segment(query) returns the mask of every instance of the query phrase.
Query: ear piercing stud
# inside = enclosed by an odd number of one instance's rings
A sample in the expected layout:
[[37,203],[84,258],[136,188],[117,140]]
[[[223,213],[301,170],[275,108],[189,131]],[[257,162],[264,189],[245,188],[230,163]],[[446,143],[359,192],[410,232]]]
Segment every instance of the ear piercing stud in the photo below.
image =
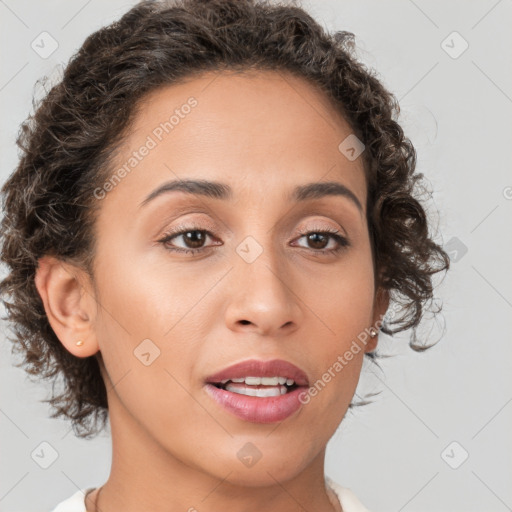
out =
[[84,343],[84,341],[82,340],[78,340],[76,343],[77,346],[82,346]]

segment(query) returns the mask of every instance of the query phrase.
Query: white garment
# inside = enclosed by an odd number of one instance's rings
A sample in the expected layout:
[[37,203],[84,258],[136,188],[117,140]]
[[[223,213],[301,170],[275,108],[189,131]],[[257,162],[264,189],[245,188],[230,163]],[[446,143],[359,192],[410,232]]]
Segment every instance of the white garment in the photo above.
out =
[[[336,494],[340,502],[343,512],[370,512],[363,505],[349,488],[345,488],[335,482],[327,476],[325,476],[326,483]],[[86,494],[96,488],[86,488],[78,491],[69,498],[57,505],[51,512],[86,512],[84,499]]]

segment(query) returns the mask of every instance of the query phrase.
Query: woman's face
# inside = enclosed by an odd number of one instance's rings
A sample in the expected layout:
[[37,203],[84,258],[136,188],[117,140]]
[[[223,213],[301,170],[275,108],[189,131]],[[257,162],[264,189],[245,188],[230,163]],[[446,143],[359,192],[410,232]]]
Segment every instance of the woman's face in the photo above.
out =
[[[352,131],[334,111],[324,96],[305,81],[284,73],[260,72],[247,75],[208,73],[185,84],[162,88],[147,97],[112,167],[115,177],[95,192],[100,208],[96,228],[95,297],[99,305],[92,326],[105,367],[113,438],[154,445],[163,454],[210,475],[246,485],[263,485],[289,479],[323,456],[325,446],[345,414],[359,379],[364,351],[375,348],[360,341],[386,310],[375,301],[374,277],[366,213],[366,185],[361,158],[348,159],[338,146]],[[250,359],[264,362],[277,359],[291,363],[304,372],[310,387],[321,380],[314,397],[302,390],[301,399],[248,397],[233,391],[221,391],[206,382],[209,377],[230,366]],[[185,183],[189,180],[215,182],[218,186],[208,195],[198,185],[154,193],[169,182]],[[317,189],[301,195],[295,189],[328,182],[340,185],[338,191]],[[230,395],[231,410],[213,397]],[[275,376],[289,372],[283,366]],[[172,237],[173,230],[186,232]]]

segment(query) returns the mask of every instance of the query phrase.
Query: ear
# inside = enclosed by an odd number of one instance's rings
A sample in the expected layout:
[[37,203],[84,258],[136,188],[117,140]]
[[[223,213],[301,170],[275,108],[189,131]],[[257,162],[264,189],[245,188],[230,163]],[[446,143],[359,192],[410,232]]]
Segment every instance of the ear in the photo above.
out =
[[[90,279],[86,272],[75,266],[64,262],[52,256],[44,256],[38,260],[38,266],[35,276],[35,285],[40,295],[50,324],[56,335],[68,351],[78,357],[87,357],[95,354],[99,349],[94,324],[97,312],[97,305],[92,288],[89,284]],[[81,346],[75,343],[80,340],[84,341]]]
[[[376,329],[379,330],[382,323],[382,320],[389,306],[390,298],[388,290],[379,287],[375,295],[373,310],[372,326]],[[377,346],[378,340],[378,334],[372,338],[370,337],[367,343],[365,348],[365,352],[371,352],[375,350]]]

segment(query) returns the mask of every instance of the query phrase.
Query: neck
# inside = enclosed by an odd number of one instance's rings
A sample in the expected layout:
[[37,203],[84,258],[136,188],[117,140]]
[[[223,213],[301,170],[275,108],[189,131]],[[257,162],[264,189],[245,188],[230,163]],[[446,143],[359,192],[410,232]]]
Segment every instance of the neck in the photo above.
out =
[[[155,512],[178,510],[209,512],[221,510],[225,512],[237,512],[241,510],[249,512],[285,512],[303,509],[321,512],[342,511],[337,498],[326,489],[324,471],[325,448],[296,475],[293,468],[267,466],[273,471],[265,470],[264,456],[253,468],[245,468],[237,458],[220,477],[190,463],[185,465],[175,453],[158,443],[149,432],[124,409],[119,402],[109,397],[110,421],[112,436],[112,464],[110,476],[102,487],[99,508],[102,512],[151,510]],[[255,475],[251,481],[246,475]]]

